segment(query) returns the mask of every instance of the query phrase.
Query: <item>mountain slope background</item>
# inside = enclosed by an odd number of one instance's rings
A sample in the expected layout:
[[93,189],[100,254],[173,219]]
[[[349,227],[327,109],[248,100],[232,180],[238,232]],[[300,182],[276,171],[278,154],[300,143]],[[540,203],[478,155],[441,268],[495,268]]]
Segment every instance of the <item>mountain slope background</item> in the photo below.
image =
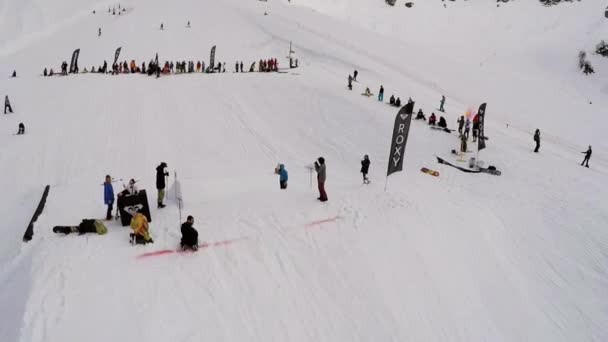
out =
[[[0,0],[0,94],[8,94],[17,113],[0,117],[1,217],[0,270],[1,341],[144,340],[216,341],[485,340],[601,341],[608,339],[607,264],[608,161],[602,112],[608,103],[608,60],[590,53],[608,31],[601,0],[545,8],[534,2],[489,3],[417,1],[414,8],[386,7],[382,1],[241,1],[203,2],[189,0],[120,2],[128,11],[116,17],[106,12],[118,3],[87,0],[28,1]],[[186,214],[194,215],[202,241],[223,243],[192,254],[174,254],[138,259],[142,253],[178,248],[180,216],[170,185],[167,209],[152,211],[153,246],[129,246],[128,229],[108,221],[108,235],[60,236],[51,233],[52,226],[73,224],[105,214],[101,184],[106,173],[122,179],[136,178],[154,204],[154,168],[163,160],[169,165],[172,186],[176,173],[182,184]],[[486,102],[488,146],[478,157],[501,170],[503,176],[471,175],[435,163],[435,154],[452,160],[450,150],[459,148],[457,136],[429,130],[424,122],[412,122],[403,173],[392,175],[384,192],[384,177],[396,109],[360,95],[367,86],[376,94],[380,84],[404,101],[410,96],[427,115],[437,110],[442,93],[447,97],[445,117],[453,128],[458,117]],[[40,76],[44,67],[57,69],[80,47],[80,69],[112,61],[116,47],[122,46],[121,60],[149,61],[157,52],[161,60],[206,60],[212,45],[217,45],[216,60],[226,62],[226,74],[171,75],[157,79],[145,76],[84,74],[47,78]],[[232,73],[234,62],[276,57],[284,68],[290,41],[301,66],[286,73]],[[321,155],[327,160],[329,203],[319,205],[308,165]],[[46,183],[52,186],[45,211],[36,224],[34,240],[24,245],[20,239]],[[585,77],[577,69],[577,51],[586,49],[597,74]],[[279,162],[285,163],[290,174],[289,190],[280,191],[272,169]],[[370,154],[372,185],[362,187],[358,164],[364,154]],[[579,166],[587,145],[595,147],[590,170]],[[542,130],[541,154],[533,154],[532,134],[537,127]],[[352,92],[346,89],[347,77],[356,68],[360,74]],[[418,171],[423,165],[440,171],[438,179]],[[13,136],[20,121],[26,123],[26,136]],[[7,79],[15,69],[19,78]]]

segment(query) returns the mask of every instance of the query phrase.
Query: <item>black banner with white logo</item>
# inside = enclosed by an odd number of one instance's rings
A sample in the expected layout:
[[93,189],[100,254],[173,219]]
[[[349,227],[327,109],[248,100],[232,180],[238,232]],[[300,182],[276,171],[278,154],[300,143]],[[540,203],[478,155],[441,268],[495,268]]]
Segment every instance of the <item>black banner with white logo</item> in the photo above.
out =
[[481,104],[478,111],[479,127],[478,147],[478,151],[486,148],[484,128],[485,115],[486,107],[486,103],[482,103],[484,104]]
[[387,174],[388,176],[396,172],[402,171],[405,148],[409,133],[410,125],[414,106],[414,102],[409,102],[408,104],[401,108],[396,117],[393,132]]
[[69,73],[73,73],[76,71],[78,63],[78,60],[80,49],[76,49],[73,53],[70,65]]
[[121,47],[117,48],[117,49],[115,53],[115,57],[113,65],[117,63],[119,56],[121,52]]
[[215,65],[214,63],[215,61],[215,56],[216,46],[213,46],[210,53],[210,60],[209,64],[210,70],[213,70]]

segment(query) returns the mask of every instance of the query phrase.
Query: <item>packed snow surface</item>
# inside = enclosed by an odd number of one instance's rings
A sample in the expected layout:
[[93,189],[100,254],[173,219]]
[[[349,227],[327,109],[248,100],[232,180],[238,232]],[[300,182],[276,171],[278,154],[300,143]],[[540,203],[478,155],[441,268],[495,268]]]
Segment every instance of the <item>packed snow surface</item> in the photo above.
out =
[[[392,9],[379,0],[206,1],[186,0],[134,0],[121,2],[121,16],[106,12],[119,2],[92,0],[0,0],[0,96],[9,95],[15,114],[0,115],[0,235],[0,341],[54,342],[68,341],[608,341],[608,141],[605,137],[608,102],[608,59],[592,54],[595,44],[608,37],[608,19],[604,18],[605,1],[574,2],[546,8],[531,0],[497,5],[491,1],[416,1],[412,9],[399,2]],[[459,148],[457,135],[429,129],[425,122],[412,120],[403,172],[392,175],[384,192],[391,134],[397,109],[360,94],[368,87],[376,94],[381,84],[386,88],[385,103],[390,94],[415,101],[415,110],[444,115],[453,129],[458,117],[486,102],[487,147],[477,158],[500,169],[503,175],[469,174],[436,163],[435,154],[464,167],[449,151]],[[129,229],[109,220],[107,235],[55,235],[50,229],[57,225],[77,225],[82,218],[102,218],[105,213],[102,182],[107,173],[118,179],[138,179],[152,207],[152,245],[131,246],[128,242]],[[160,76],[80,74],[63,77],[41,77],[44,67],[58,69],[80,47],[80,70],[113,61],[115,48],[122,47],[121,61],[149,62],[158,53],[160,60],[206,60],[213,45],[217,46],[216,61],[225,62],[227,73]],[[174,190],[175,174],[181,183],[184,201],[181,219],[193,214],[200,239],[209,245],[195,253],[170,253],[140,258],[142,254],[178,249],[180,217]],[[275,56],[286,69],[290,41],[300,67],[279,73],[233,73],[234,62],[243,60],[246,70],[252,62]],[[320,155],[327,160],[329,202],[317,202],[316,182],[308,167]],[[167,208],[155,209],[155,168],[162,160],[170,166]],[[20,239],[47,183],[51,188],[44,213],[35,225],[34,239],[25,245]],[[597,73],[584,77],[577,68],[578,51],[585,50]],[[288,190],[281,191],[273,170],[277,163],[285,164],[290,176]],[[360,160],[367,153],[371,160],[371,185],[361,185]],[[579,166],[588,145],[594,146],[589,169]],[[346,89],[347,77],[356,68],[360,73],[352,91]],[[541,129],[541,151],[535,155],[532,134]],[[421,166],[440,171],[439,178],[420,172]],[[441,95],[446,95],[446,114],[437,112]],[[26,125],[26,135],[14,136],[19,121]],[[475,144],[465,158],[477,156]],[[14,69],[19,77],[8,79]]]

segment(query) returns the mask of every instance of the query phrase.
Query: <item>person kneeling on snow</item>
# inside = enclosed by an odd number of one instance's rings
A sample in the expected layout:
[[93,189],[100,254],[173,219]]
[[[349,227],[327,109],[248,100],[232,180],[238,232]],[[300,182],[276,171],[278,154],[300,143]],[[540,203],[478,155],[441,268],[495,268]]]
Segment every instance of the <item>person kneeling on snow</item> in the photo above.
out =
[[136,213],[132,217],[130,225],[134,232],[130,234],[130,238],[131,244],[141,244],[154,243],[149,233],[149,225],[146,217],[141,213],[139,209],[136,209]]
[[189,249],[195,251],[198,249],[198,234],[197,230],[193,227],[194,219],[193,217],[189,215],[186,222],[181,225],[181,234],[182,232],[181,245],[183,251]]
[[419,109],[419,110],[416,117],[414,118],[417,120],[426,120],[426,118],[421,109]]
[[96,233],[100,235],[107,233],[107,229],[103,223],[99,220],[91,219],[83,219],[81,223],[77,226],[56,226],[52,229],[54,233],[62,233],[66,234],[75,233],[79,233],[80,236],[86,233]]

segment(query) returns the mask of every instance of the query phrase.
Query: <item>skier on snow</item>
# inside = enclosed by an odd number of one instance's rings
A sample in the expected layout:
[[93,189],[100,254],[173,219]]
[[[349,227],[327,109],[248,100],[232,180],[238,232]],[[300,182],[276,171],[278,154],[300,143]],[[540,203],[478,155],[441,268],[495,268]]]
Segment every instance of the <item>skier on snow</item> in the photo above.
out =
[[534,152],[537,153],[539,152],[540,144],[540,130],[538,129],[536,129],[534,136],[534,140],[536,144],[536,146]]
[[189,215],[186,222],[181,225],[181,235],[182,233],[181,242],[181,246],[184,251],[189,249],[195,252],[198,248],[198,234],[197,230],[193,226],[194,220],[193,216]]
[[328,199],[325,189],[326,173],[326,166],[325,161],[323,157],[319,157],[318,160],[314,162],[315,169],[317,173],[318,188],[320,195],[321,196],[317,199],[322,202],[326,202]]
[[112,214],[114,199],[114,192],[112,184],[112,180],[110,175],[106,175],[104,185],[104,202],[107,206],[106,220],[111,220],[112,218]]
[[588,164],[591,156],[592,154],[592,148],[590,145],[588,149],[586,152],[580,152],[586,155],[582,163],[581,162],[581,166],[586,163],[585,167],[586,165],[587,169],[589,166]]
[[365,155],[363,160],[361,162],[361,172],[363,176],[363,183],[365,184],[369,184],[370,182],[367,176],[371,162],[368,155]]
[[165,206],[163,203],[165,191],[166,184],[165,181],[165,177],[170,175],[169,174],[165,169],[168,165],[164,162],[161,162],[159,166],[156,169],[156,185],[158,192],[157,202],[158,204],[158,208],[164,208]]

